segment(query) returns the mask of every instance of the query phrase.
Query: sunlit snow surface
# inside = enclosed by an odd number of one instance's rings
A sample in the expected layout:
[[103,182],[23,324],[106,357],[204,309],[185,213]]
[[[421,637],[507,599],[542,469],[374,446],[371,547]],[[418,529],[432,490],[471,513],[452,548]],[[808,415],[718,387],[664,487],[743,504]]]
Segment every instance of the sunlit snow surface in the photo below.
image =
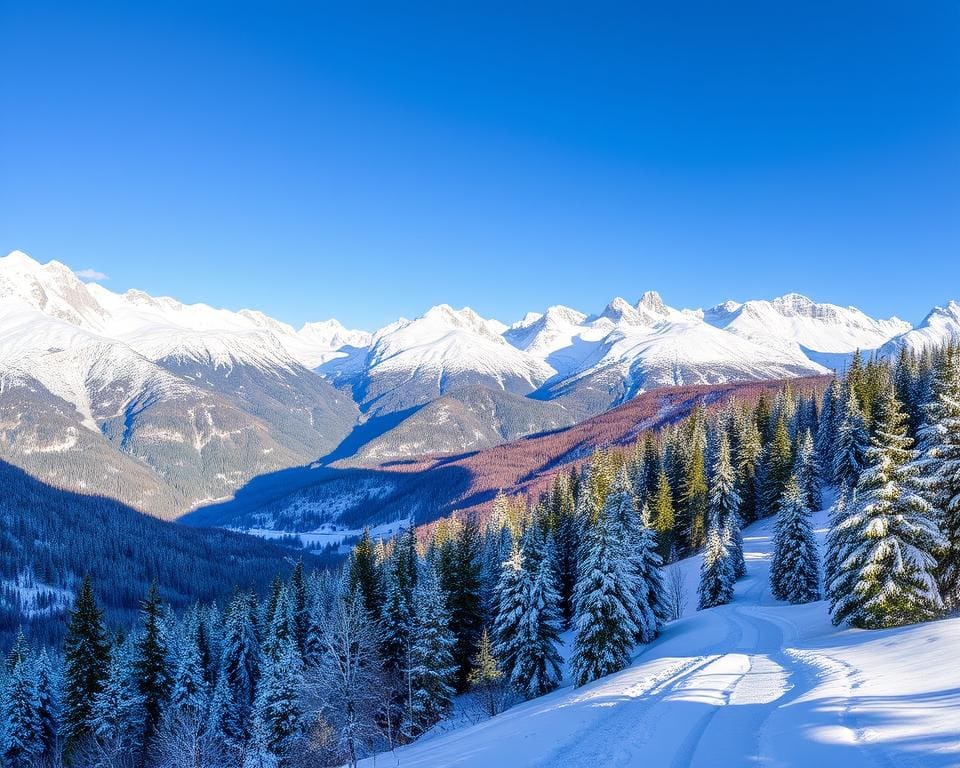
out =
[[[857,768],[960,765],[960,668],[955,659],[960,643],[960,618],[877,632],[832,628],[824,602],[794,607],[774,601],[767,585],[773,525],[767,520],[744,532],[749,575],[739,582],[733,604],[701,612],[694,611],[699,557],[675,565],[684,573],[690,601],[686,617],[667,626],[661,638],[641,651],[630,668],[576,690],[566,686],[550,695],[513,708],[491,720],[433,737],[364,762],[363,766],[397,766],[401,768],[471,768],[535,766],[542,768],[640,768],[777,766]],[[816,518],[822,538],[825,513]]]

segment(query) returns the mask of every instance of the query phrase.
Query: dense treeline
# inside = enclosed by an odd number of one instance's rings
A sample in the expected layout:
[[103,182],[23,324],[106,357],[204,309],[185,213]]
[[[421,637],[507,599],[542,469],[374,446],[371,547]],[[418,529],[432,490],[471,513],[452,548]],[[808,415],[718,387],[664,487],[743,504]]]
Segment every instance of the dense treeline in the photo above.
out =
[[[58,645],[63,638],[64,614],[70,606],[69,598],[86,575],[90,576],[109,626],[128,626],[136,619],[139,605],[151,582],[157,581],[163,601],[179,610],[198,600],[206,602],[230,593],[236,585],[261,589],[269,585],[275,573],[292,569],[289,551],[258,539],[225,531],[190,528],[154,519],[116,501],[101,496],[77,494],[48,486],[6,462],[0,464],[0,648],[7,650],[21,624],[31,640],[43,645]],[[25,605],[25,595],[30,595],[30,605]],[[310,563],[320,562],[307,554]]]
[[[156,589],[148,590],[138,625],[122,635],[109,635],[89,582],[83,586],[72,612],[61,659],[18,641],[3,667],[3,764],[9,768],[67,764],[87,766],[320,766],[341,764],[419,737],[450,712],[457,693],[467,693],[491,716],[514,701],[543,695],[561,684],[561,632],[572,629],[569,659],[572,683],[582,685],[627,666],[637,647],[654,639],[664,624],[684,611],[683,585],[664,575],[661,564],[702,550],[698,609],[708,609],[731,601],[736,580],[745,574],[741,526],[764,517],[776,520],[770,589],[777,598],[797,604],[827,597],[834,622],[884,628],[934,618],[960,604],[960,360],[955,349],[915,358],[904,355],[896,365],[855,358],[846,375],[821,393],[796,396],[788,385],[772,397],[695,411],[687,419],[641,438],[631,451],[597,451],[586,464],[556,478],[552,488],[536,500],[500,494],[487,519],[451,516],[418,538],[411,530],[386,543],[364,535],[339,573],[295,569],[288,580],[277,578],[266,600],[239,590],[225,608],[199,603],[178,614],[164,605]],[[826,555],[822,564],[810,522],[826,496],[831,503]]]

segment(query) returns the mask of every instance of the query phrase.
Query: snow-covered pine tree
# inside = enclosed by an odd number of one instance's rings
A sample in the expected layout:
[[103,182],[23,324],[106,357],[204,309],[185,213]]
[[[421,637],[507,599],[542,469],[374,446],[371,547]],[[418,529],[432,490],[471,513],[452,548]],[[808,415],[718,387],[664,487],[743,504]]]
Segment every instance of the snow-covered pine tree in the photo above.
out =
[[792,472],[793,462],[792,448],[785,414],[782,409],[776,420],[772,432],[772,438],[766,449],[764,466],[762,491],[763,501],[761,514],[765,516],[776,515],[784,490]]
[[811,511],[819,510],[822,506],[820,470],[818,459],[815,453],[813,438],[809,430],[805,430],[800,437],[794,464],[794,474],[799,487],[805,498],[806,503]]
[[627,560],[629,580],[628,585],[633,591],[633,603],[637,610],[631,617],[637,629],[634,641],[638,643],[648,642],[654,638],[659,630],[660,622],[649,600],[649,587],[645,579],[647,554],[644,549],[646,542],[642,529],[642,522],[638,513],[630,479],[624,467],[616,475],[604,505],[603,515],[615,521],[616,544]]
[[847,386],[844,396],[843,409],[838,422],[836,441],[833,452],[832,478],[834,483],[839,487],[842,493],[855,487],[864,463],[865,455],[869,445],[869,439],[863,414],[858,403],[853,387]]
[[939,554],[938,580],[944,601],[951,609],[960,607],[960,350],[948,348],[941,352],[931,387],[930,401],[926,409],[925,419],[918,437],[919,456],[917,460],[917,471],[920,476],[924,495],[932,505],[946,540],[945,549]]
[[249,595],[239,593],[234,596],[227,610],[218,685],[222,690],[219,700],[226,708],[217,714],[220,721],[218,728],[223,740],[225,748],[233,753],[242,753],[250,739],[253,703],[261,665],[261,653],[254,626],[251,619],[252,600]]
[[820,573],[818,553],[810,521],[811,512],[806,494],[801,488],[796,472],[787,485],[777,517],[774,541],[774,551],[770,572],[772,593],[776,598],[797,604],[814,601],[820,599]]
[[153,738],[160,724],[164,708],[170,692],[171,682],[171,672],[168,661],[168,651],[163,622],[163,612],[156,581],[150,587],[147,598],[142,604],[141,615],[141,633],[138,639],[136,659],[134,663],[144,710],[143,745],[144,749],[149,749]]
[[492,636],[494,651],[508,679],[511,679],[516,660],[517,646],[521,625],[524,619],[525,597],[527,582],[527,572],[524,567],[522,552],[515,546],[508,559],[502,563],[500,576],[497,588],[497,607]]
[[942,602],[933,572],[937,564],[933,553],[944,546],[945,542],[936,524],[932,507],[917,491],[915,452],[906,431],[906,417],[890,385],[879,404],[874,436],[865,457],[866,463],[858,480],[855,497],[849,505],[844,519],[839,522],[839,533],[845,542],[830,591],[835,600],[832,610],[834,623],[848,622],[862,628],[892,627],[933,618],[942,610]]
[[138,653],[134,639],[130,638],[123,643],[114,647],[111,652],[107,678],[95,698],[90,720],[91,731],[96,742],[96,747],[87,746],[85,753],[92,749],[93,753],[106,758],[106,765],[123,765],[122,758],[131,754],[144,755],[144,745],[145,699],[142,693],[137,670]]
[[96,603],[89,577],[85,578],[78,593],[70,618],[64,645],[64,698],[66,734],[71,741],[79,741],[89,732],[89,723],[95,697],[100,691],[107,676],[110,657],[110,649],[106,639],[102,614]]
[[816,431],[815,450],[819,464],[827,479],[832,478],[835,455],[835,449],[838,442],[839,425],[844,412],[843,391],[839,377],[835,377],[824,393]]
[[58,672],[48,654],[46,649],[42,649],[36,659],[35,668],[39,730],[41,749],[40,757],[43,764],[53,766],[60,749],[61,729],[61,713],[60,682]]
[[254,765],[288,765],[302,732],[303,714],[301,707],[302,664],[293,634],[286,637],[274,638],[275,655],[265,656],[263,672],[258,683],[253,709],[253,745]]
[[36,670],[31,657],[24,652],[11,656],[13,663],[0,698],[0,757],[5,768],[33,768],[43,753],[42,727]]
[[552,572],[552,548],[544,535],[525,536],[521,620],[515,640],[515,649],[510,680],[513,687],[522,697],[531,698],[543,695],[555,689],[560,684],[562,659],[559,652],[560,641],[558,629],[558,607],[559,599],[553,585]]
[[457,668],[452,655],[456,640],[449,628],[449,614],[446,608],[446,600],[433,567],[426,563],[420,569],[414,595],[414,624],[409,673],[413,690],[411,706],[411,726],[414,734],[422,733],[433,725],[448,712],[455,692],[454,685]]
[[744,576],[746,572],[739,512],[740,500],[735,487],[735,478],[730,455],[729,441],[725,432],[720,432],[713,469],[709,511],[710,515],[718,521],[730,549],[730,561],[735,579]]
[[667,473],[661,468],[657,480],[657,489],[653,509],[653,527],[657,534],[658,550],[665,563],[674,547],[675,516],[672,491]]
[[474,660],[470,678],[471,691],[476,698],[485,714],[492,717],[503,711],[510,696],[504,673],[494,653],[492,641],[486,628],[482,634],[478,652]]
[[641,598],[645,602],[653,616],[654,622],[649,628],[653,632],[642,635],[639,641],[643,643],[651,642],[671,615],[671,610],[663,575],[661,558],[657,551],[658,545],[656,534],[651,524],[648,506],[644,505],[641,511],[641,524],[636,547],[636,575],[641,588]]
[[700,576],[698,610],[709,608],[729,603],[733,596],[733,586],[735,579],[730,549],[720,522],[715,516],[711,516],[700,572]]
[[575,635],[571,666],[575,684],[579,686],[623,668],[627,665],[636,637],[641,633],[634,620],[639,611],[636,601],[635,574],[627,552],[620,538],[620,526],[614,515],[601,512],[598,520],[587,528],[575,594]]
[[736,471],[736,491],[741,501],[740,510],[742,519],[748,523],[756,520],[759,515],[758,503],[759,497],[758,469],[763,450],[760,430],[752,414],[744,406],[735,412],[733,424],[736,437],[735,467]]

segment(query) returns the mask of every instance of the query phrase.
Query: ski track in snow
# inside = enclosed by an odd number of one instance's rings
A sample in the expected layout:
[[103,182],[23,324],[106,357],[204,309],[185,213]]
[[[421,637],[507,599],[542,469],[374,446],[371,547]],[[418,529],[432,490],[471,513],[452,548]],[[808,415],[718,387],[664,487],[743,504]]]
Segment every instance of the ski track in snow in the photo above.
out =
[[[910,669],[873,669],[875,680],[847,658],[874,660],[884,651],[898,661],[903,634],[860,632],[830,628],[825,602],[792,608],[771,598],[768,585],[772,522],[766,521],[744,532],[748,575],[737,584],[735,600],[730,605],[688,615],[668,625],[658,640],[640,649],[631,667],[578,689],[568,687],[516,707],[477,725],[445,733],[363,762],[364,766],[407,768],[479,767],[580,768],[732,768],[737,766],[879,768],[960,766],[960,714],[955,727],[949,725],[950,712],[960,712],[960,688],[927,689],[938,684]],[[935,639],[956,629],[950,621],[900,630],[916,633],[909,647],[931,647]],[[699,557],[671,566],[684,569],[688,590],[696,585]],[[923,678],[915,691],[906,691],[911,677]],[[926,670],[929,660],[914,659],[913,665]],[[950,659],[949,647],[939,646],[942,660]],[[932,710],[939,719],[925,732]]]

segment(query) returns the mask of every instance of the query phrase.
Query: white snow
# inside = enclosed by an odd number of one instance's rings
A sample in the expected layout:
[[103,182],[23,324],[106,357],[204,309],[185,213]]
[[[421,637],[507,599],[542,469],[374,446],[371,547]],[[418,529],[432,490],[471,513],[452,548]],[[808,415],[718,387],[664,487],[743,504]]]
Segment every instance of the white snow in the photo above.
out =
[[879,354],[883,356],[895,357],[899,352],[901,347],[906,347],[908,351],[917,354],[938,348],[948,343],[960,343],[960,304],[951,300],[945,307],[935,307],[917,328],[910,330],[898,337],[891,340],[880,349]]
[[[795,607],[774,601],[769,592],[768,575],[772,541],[771,520],[747,528],[744,538],[749,575],[738,583],[733,604],[700,612],[689,610],[684,618],[668,624],[661,638],[640,651],[631,667],[579,689],[565,687],[478,724],[438,735],[363,762],[364,767],[390,765],[399,768],[485,768],[489,766],[555,768],[633,767],[640,768],[774,766],[868,768],[898,766],[960,766],[960,667],[953,658],[960,643],[960,617],[878,632],[832,628],[824,601]],[[699,557],[674,565],[685,575],[689,606],[694,606]],[[822,540],[826,513],[819,513],[816,522]]]

